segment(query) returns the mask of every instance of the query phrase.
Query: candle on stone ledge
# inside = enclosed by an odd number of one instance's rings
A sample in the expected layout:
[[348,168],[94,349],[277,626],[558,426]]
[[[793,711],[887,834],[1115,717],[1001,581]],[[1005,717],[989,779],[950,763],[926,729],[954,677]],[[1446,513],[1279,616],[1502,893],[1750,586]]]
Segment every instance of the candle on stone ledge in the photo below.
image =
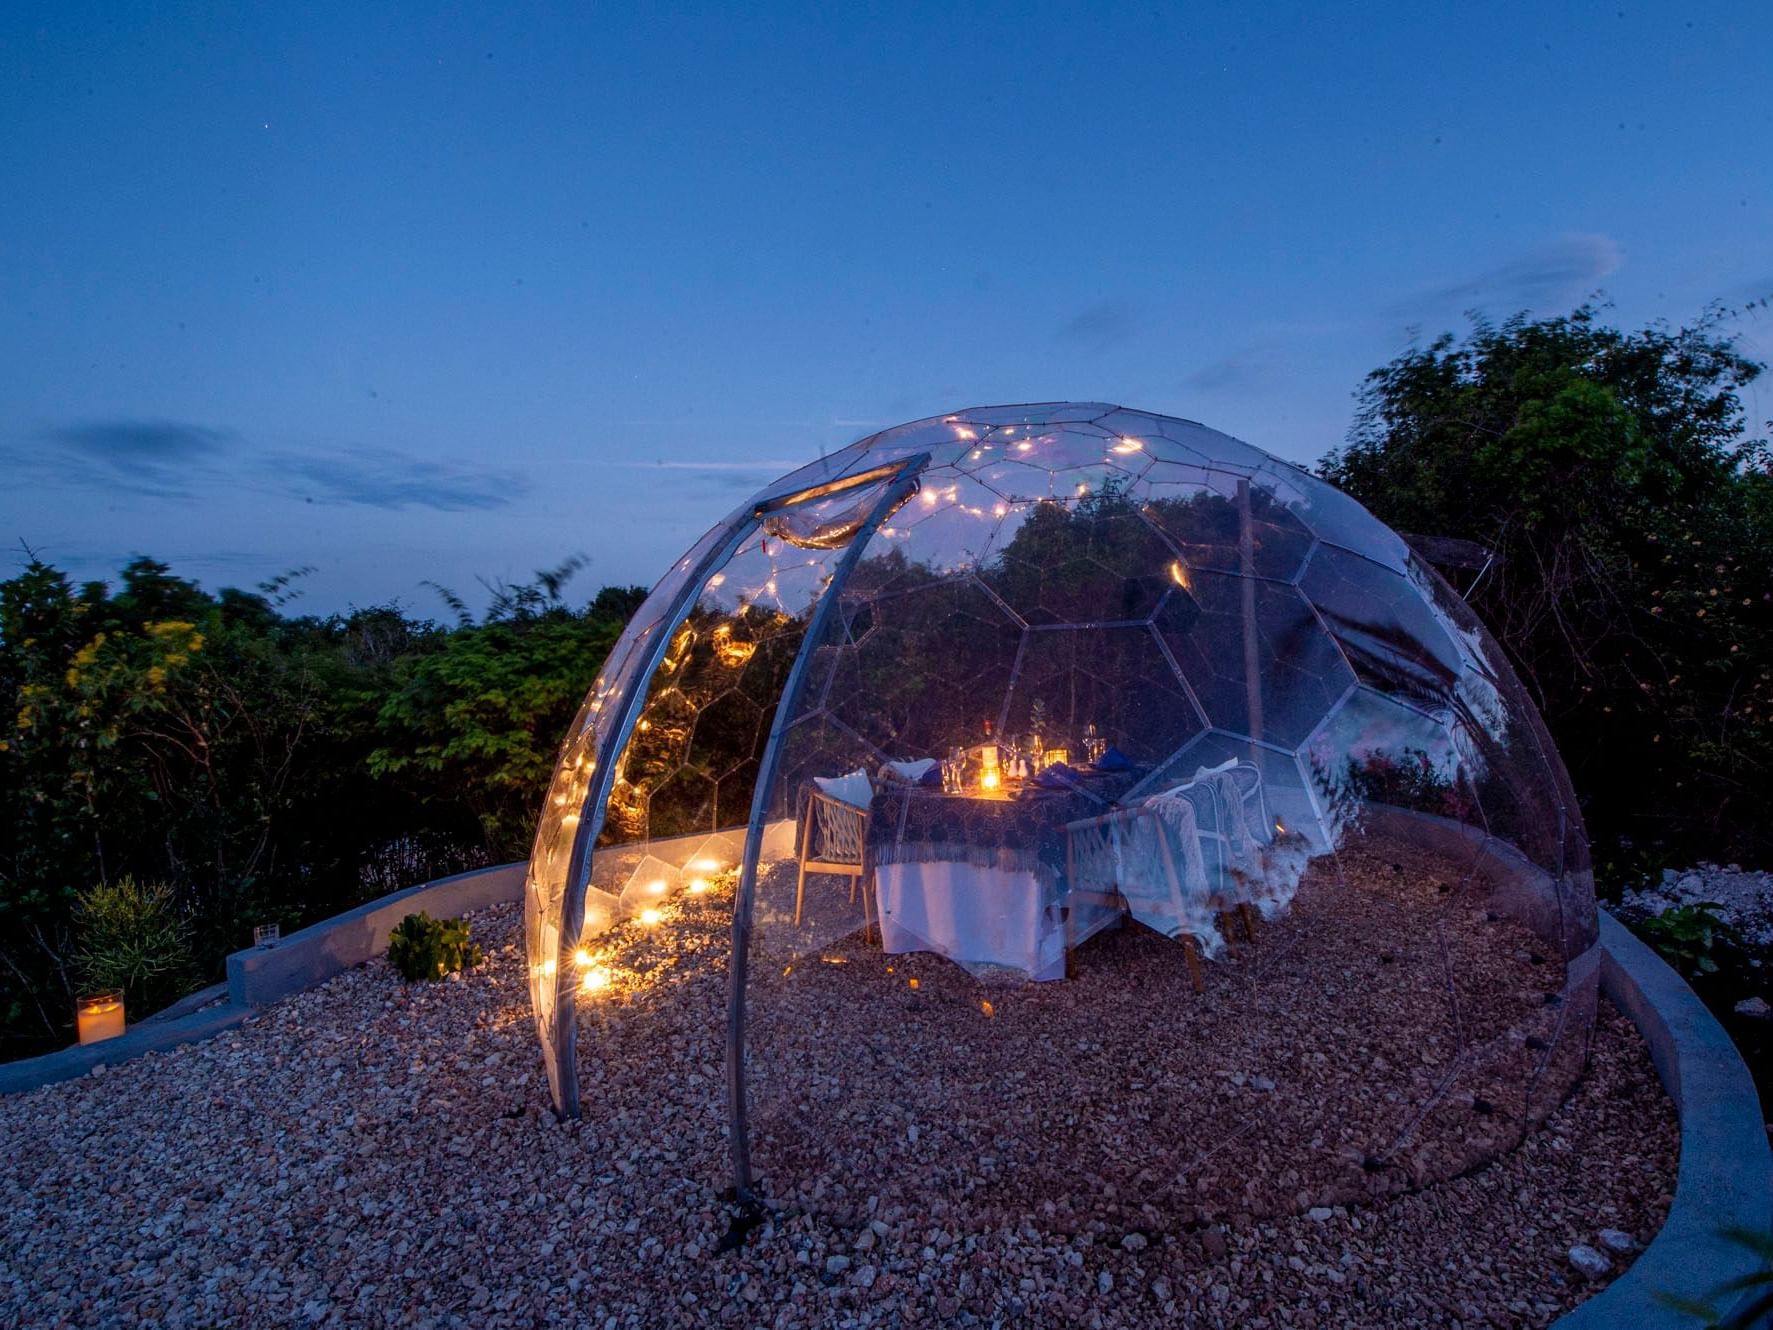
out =
[[80,997],[76,1005],[78,1040],[80,1044],[88,1044],[122,1035],[125,1031],[125,1014],[122,990],[105,990]]

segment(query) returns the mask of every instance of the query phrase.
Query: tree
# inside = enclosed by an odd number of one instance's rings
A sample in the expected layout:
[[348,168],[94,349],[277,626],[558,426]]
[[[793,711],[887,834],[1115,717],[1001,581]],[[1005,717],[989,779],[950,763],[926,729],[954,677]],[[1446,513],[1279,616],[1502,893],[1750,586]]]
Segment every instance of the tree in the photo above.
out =
[[1708,857],[1773,858],[1763,807],[1773,782],[1773,490],[1767,441],[1750,433],[1738,394],[1763,368],[1742,355],[1715,308],[1687,329],[1613,330],[1588,306],[1563,317],[1475,324],[1463,341],[1447,334],[1369,374],[1347,445],[1322,459],[1320,471],[1397,529],[1478,542],[1495,556],[1466,597],[1506,648],[1559,743],[1598,839]]
[[407,789],[423,804],[467,810],[478,824],[487,852],[502,859],[526,856],[561,739],[625,624],[625,618],[597,612],[597,604],[621,606],[621,597],[599,597],[590,610],[577,614],[565,606],[561,592],[581,561],[571,560],[557,569],[540,571],[531,583],[496,586],[486,620],[475,625],[459,599],[438,588],[463,622],[435,652],[399,661],[391,688],[373,720],[378,744],[368,758],[368,770]]

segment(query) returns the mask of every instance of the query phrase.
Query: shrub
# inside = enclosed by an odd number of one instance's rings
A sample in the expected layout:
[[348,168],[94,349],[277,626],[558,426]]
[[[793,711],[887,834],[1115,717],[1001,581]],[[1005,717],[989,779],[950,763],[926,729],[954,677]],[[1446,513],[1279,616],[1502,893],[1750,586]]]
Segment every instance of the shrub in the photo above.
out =
[[422,911],[405,917],[391,934],[388,955],[389,961],[407,982],[423,979],[435,980],[472,967],[482,960],[481,948],[470,941],[470,928],[465,920],[435,920]]
[[176,910],[170,888],[162,884],[138,884],[133,877],[126,876],[90,888],[78,896],[73,913],[80,944],[75,966],[82,983],[90,989],[121,988],[129,1011],[135,1017],[149,1015],[196,987],[196,967],[191,949],[188,925]]
[[1633,923],[1634,930],[1672,966],[1687,978],[1716,973],[1719,967],[1713,953],[1719,947],[1733,944],[1736,937],[1734,928],[1712,912],[1721,907],[1715,902],[1707,901],[1669,909],[1660,915],[1647,917]]

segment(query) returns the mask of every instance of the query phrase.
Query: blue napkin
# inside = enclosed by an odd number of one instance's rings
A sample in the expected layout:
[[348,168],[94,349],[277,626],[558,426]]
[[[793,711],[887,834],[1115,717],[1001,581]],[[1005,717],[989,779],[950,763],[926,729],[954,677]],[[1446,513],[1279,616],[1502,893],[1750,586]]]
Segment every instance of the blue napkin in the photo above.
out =
[[942,788],[943,782],[941,767],[938,763],[923,774],[918,783],[920,787]]
[[1032,779],[1032,784],[1044,788],[1072,788],[1075,784],[1079,774],[1065,763],[1054,763],[1041,771]]
[[1093,765],[1098,771],[1124,771],[1132,769],[1134,765],[1117,747],[1111,745],[1104,751],[1102,755]]

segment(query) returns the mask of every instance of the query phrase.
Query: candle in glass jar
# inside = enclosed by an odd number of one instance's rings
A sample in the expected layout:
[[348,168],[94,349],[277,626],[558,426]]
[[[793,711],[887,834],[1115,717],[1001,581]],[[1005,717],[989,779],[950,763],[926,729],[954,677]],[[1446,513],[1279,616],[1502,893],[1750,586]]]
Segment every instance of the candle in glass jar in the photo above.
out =
[[122,1035],[125,1031],[125,1016],[122,990],[107,990],[81,997],[77,1003],[77,1018],[78,1040],[80,1044],[88,1044]]

